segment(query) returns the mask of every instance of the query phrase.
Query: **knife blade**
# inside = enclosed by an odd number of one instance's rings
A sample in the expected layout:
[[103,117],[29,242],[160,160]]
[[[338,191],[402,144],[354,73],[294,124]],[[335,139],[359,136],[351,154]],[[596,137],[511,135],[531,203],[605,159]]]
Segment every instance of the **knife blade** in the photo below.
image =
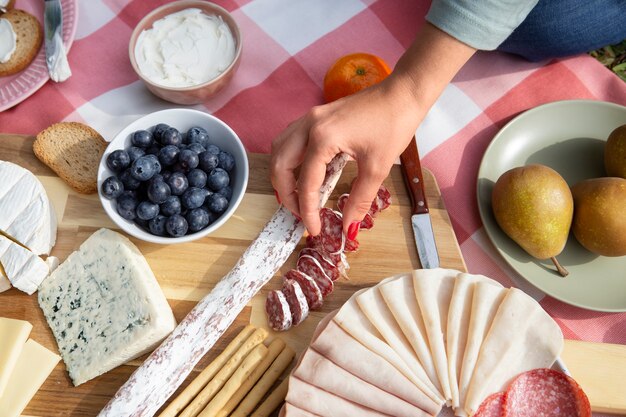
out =
[[45,0],[44,21],[45,46],[46,62],[51,79],[56,82],[60,82],[64,81],[71,76],[71,72],[62,38],[62,30],[63,26],[62,15],[62,8],[60,0]]
[[410,143],[400,156],[402,170],[412,203],[412,209],[411,222],[417,251],[422,268],[430,269],[439,267],[440,263],[429,210],[426,198],[422,171],[415,137],[413,137]]

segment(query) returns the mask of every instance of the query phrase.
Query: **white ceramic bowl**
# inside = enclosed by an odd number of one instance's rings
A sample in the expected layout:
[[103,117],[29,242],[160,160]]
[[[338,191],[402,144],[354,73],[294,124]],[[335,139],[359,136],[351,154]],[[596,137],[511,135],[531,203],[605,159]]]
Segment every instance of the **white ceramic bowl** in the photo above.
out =
[[[111,219],[125,232],[139,239],[153,243],[168,244],[188,242],[207,236],[225,223],[233,214],[242,200],[247,186],[249,171],[248,161],[245,149],[237,135],[228,125],[210,114],[197,110],[181,108],[158,111],[139,118],[127,126],[116,135],[107,147],[99,166],[98,173],[98,193],[104,209]],[[159,123],[164,123],[176,128],[183,134],[192,127],[197,126],[202,127],[208,131],[210,142],[233,155],[236,165],[230,175],[231,179],[230,183],[233,193],[227,210],[214,222],[200,231],[180,237],[164,237],[151,234],[135,223],[121,217],[116,210],[116,202],[103,197],[101,190],[102,181],[114,174],[106,165],[106,158],[113,150],[126,149],[131,146],[131,134],[138,130],[150,130]]]

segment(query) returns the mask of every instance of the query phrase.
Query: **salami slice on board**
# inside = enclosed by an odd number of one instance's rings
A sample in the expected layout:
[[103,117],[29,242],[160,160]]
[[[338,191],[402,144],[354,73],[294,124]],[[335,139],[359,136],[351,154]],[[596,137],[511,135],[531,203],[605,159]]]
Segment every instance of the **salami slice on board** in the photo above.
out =
[[374,227],[374,220],[373,216],[369,213],[366,213],[363,219],[360,224],[360,229],[363,230],[368,230]]
[[303,272],[294,269],[289,271],[285,274],[285,280],[292,280],[298,282],[299,285],[306,298],[308,306],[310,310],[316,310],[322,307],[323,303],[323,298],[322,293],[315,280]]
[[281,290],[273,290],[268,293],[266,300],[266,305],[265,307],[268,319],[268,323],[271,328],[276,331],[284,331],[290,328],[293,322],[291,309],[286,296]]
[[542,368],[523,373],[515,378],[506,391],[506,397],[504,402],[503,417],[591,417],[591,409],[589,401],[585,393],[575,380],[563,373],[552,369]]
[[345,242],[345,237],[343,233],[343,222],[341,213],[335,211],[327,208],[322,208],[320,211],[321,227],[321,231],[319,235],[321,246],[324,251],[331,254],[339,253],[343,250]]
[[339,267],[332,261],[322,252],[316,248],[304,248],[299,252],[299,257],[305,256],[310,256],[314,258],[319,262],[323,269],[326,274],[330,277],[332,281],[335,281],[342,275]]
[[321,239],[321,233],[320,235],[314,236],[309,235],[306,239],[306,248],[315,249],[321,253],[333,263],[338,267],[342,275],[347,277],[345,271],[349,269],[349,265],[343,251],[336,253],[329,253],[324,250]]
[[477,410],[473,417],[502,417],[505,394],[504,392],[499,392],[489,395],[481,404]]
[[302,272],[314,279],[318,286],[324,298],[330,294],[334,290],[334,285],[332,280],[326,273],[318,261],[314,257],[307,255],[302,255],[297,262],[297,270]]
[[377,208],[377,212],[380,212],[386,209],[390,206],[392,201],[391,199],[391,195],[389,191],[382,183],[378,191],[376,200],[377,202],[378,207]]
[[297,281],[293,280],[284,280],[282,291],[286,298],[291,312],[292,322],[292,326],[298,325],[308,316],[309,310],[309,306],[305,295],[301,287]]

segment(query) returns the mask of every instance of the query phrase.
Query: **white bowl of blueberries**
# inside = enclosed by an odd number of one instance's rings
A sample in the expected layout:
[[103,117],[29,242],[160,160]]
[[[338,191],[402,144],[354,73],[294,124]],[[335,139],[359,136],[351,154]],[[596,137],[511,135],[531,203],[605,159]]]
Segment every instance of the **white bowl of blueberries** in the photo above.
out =
[[98,191],[103,207],[112,220],[125,232],[144,241],[163,244],[188,242],[208,235],[225,223],[241,202],[248,182],[249,167],[245,148],[236,134],[228,125],[210,114],[197,110],[180,108],[158,111],[139,118],[119,132],[106,149],[98,169]]

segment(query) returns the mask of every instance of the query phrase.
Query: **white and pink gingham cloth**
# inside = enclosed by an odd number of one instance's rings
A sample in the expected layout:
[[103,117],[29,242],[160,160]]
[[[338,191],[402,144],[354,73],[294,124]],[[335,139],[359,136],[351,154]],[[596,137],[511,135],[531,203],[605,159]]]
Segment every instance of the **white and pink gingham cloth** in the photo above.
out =
[[[302,115],[312,106],[322,103],[322,81],[327,68],[341,55],[358,51],[374,53],[393,65],[412,41],[429,7],[427,0],[214,0],[234,14],[243,34],[243,53],[240,68],[230,85],[213,99],[193,107],[212,113],[226,122],[237,132],[250,152],[269,152],[271,140],[294,119]],[[485,233],[477,210],[475,182],[480,161],[487,146],[498,130],[519,113],[541,104],[562,99],[595,99],[626,105],[626,84],[592,58],[585,56],[539,63],[530,63],[520,58],[497,52],[477,53],[447,88],[418,131],[419,146],[424,165],[436,175],[469,271],[495,277],[506,285],[523,282],[495,251]],[[126,124],[144,114],[174,106],[153,96],[132,71],[128,56],[128,44],[132,29],[143,16],[167,0],[79,0],[78,30],[68,58],[74,75],[62,84],[48,83],[24,102],[0,114],[0,132],[33,135],[53,123],[64,120],[81,121],[91,125],[109,140]],[[599,342],[626,344],[626,313],[598,313],[570,306],[534,291],[533,295],[541,299],[542,306],[557,320],[567,338]]]

